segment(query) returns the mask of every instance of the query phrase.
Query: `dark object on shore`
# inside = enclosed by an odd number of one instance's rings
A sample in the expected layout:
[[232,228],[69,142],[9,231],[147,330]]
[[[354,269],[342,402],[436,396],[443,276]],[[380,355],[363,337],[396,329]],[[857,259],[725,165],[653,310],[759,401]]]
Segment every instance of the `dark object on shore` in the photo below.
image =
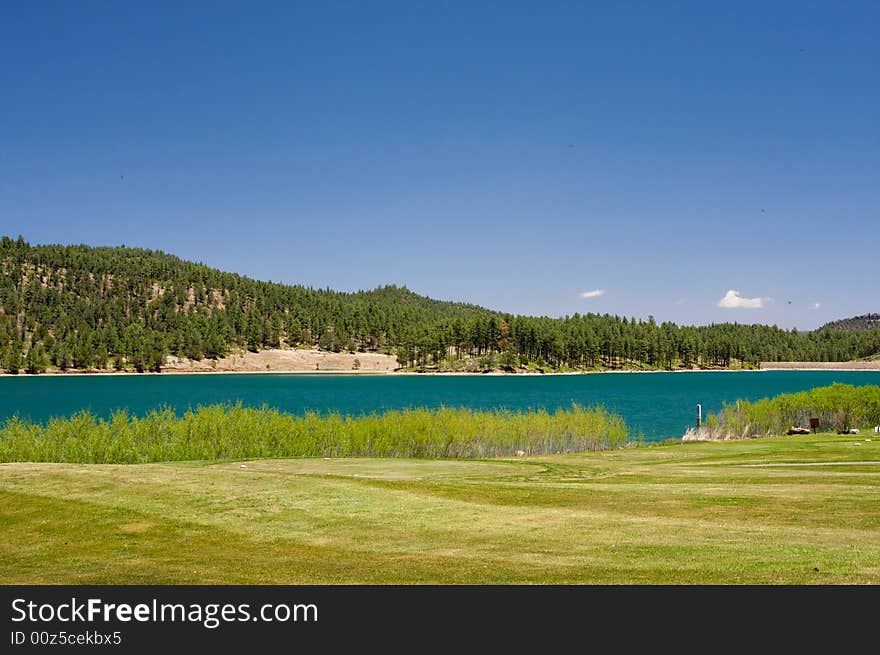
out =
[[797,426],[792,426],[787,432],[788,435],[799,435],[810,434],[810,429]]
[[819,429],[820,423],[818,418],[810,418],[810,426],[811,430],[815,433],[819,431]]

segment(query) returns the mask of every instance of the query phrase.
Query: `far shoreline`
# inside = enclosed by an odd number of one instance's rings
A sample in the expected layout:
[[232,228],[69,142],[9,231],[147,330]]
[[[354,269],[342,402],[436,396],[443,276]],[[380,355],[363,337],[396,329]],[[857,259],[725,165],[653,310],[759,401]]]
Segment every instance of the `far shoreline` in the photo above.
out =
[[150,376],[252,375],[342,376],[391,377],[425,377],[430,376],[453,377],[538,377],[619,374],[671,374],[694,373],[760,373],[794,371],[799,372],[869,372],[880,373],[880,367],[836,367],[832,368],[802,367],[786,367],[784,368],[728,369],[684,369],[662,370],[614,369],[582,371],[522,372],[489,371],[483,372],[461,371],[409,371],[319,370],[298,371],[294,370],[222,370],[218,371],[204,370],[183,370],[177,369],[141,372],[126,370],[116,371],[100,370],[90,371],[80,370],[68,371],[52,370],[34,374],[25,372],[13,373],[0,372],[0,378],[79,377]]
[[73,369],[62,370],[55,367],[38,373],[29,373],[23,368],[17,373],[0,373],[1,377],[74,376],[215,375],[319,375],[384,376],[469,376],[515,377],[599,375],[604,374],[743,372],[783,370],[798,371],[880,371],[880,361],[818,362],[761,362],[757,368],[732,367],[657,369],[629,368],[605,368],[578,370],[544,370],[519,366],[514,369],[495,367],[483,370],[403,369],[396,357],[389,352],[335,352],[312,348],[278,348],[253,351],[238,350],[216,359],[190,359],[168,355],[159,371],[151,370],[137,371],[133,368]]

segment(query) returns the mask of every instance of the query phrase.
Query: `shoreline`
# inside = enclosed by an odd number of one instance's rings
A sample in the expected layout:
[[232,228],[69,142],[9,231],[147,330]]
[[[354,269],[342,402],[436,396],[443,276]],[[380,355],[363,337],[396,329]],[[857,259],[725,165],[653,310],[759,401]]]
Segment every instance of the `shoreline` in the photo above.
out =
[[55,368],[36,374],[26,373],[23,368],[16,374],[0,372],[0,377],[73,376],[238,375],[339,375],[364,376],[487,376],[498,377],[567,376],[617,374],[710,373],[764,372],[778,370],[801,371],[880,371],[880,361],[860,360],[845,362],[761,362],[759,368],[680,368],[672,369],[614,368],[575,370],[549,370],[542,372],[533,368],[518,367],[514,369],[495,368],[488,370],[403,370],[395,356],[389,353],[367,352],[335,352],[312,348],[285,349],[278,348],[254,351],[237,350],[215,360],[208,359],[194,360],[170,355],[166,357],[160,371],[148,371],[138,372],[133,369],[69,369],[65,371]]
[[624,374],[671,374],[694,373],[761,373],[787,371],[810,372],[871,372],[880,373],[880,367],[864,367],[860,368],[848,367],[821,368],[811,367],[781,367],[777,368],[745,369],[685,369],[663,370],[617,369],[583,371],[531,372],[509,372],[497,371],[477,372],[455,371],[404,371],[346,370],[342,369],[334,370],[195,370],[170,369],[159,372],[151,371],[138,372],[125,370],[119,371],[86,371],[82,370],[68,371],[53,370],[35,374],[28,373],[23,371],[17,374],[7,373],[0,373],[0,378],[75,377],[142,376],[219,375],[287,375],[310,376],[411,376],[419,377],[432,376],[460,377],[537,377]]

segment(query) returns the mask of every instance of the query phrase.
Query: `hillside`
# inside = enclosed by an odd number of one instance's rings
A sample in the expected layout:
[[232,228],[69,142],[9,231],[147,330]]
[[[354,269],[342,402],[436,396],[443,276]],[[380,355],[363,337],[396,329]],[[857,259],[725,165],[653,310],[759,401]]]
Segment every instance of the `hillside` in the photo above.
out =
[[160,370],[169,355],[196,360],[218,358],[235,351],[304,347],[330,351],[394,353],[405,367],[451,370],[500,368],[509,369],[673,368],[750,366],[762,361],[844,361],[880,354],[880,330],[858,332],[829,329],[804,334],[763,325],[719,324],[695,327],[593,314],[554,318],[511,315],[468,304],[433,300],[396,285],[350,293],[259,281],[183,260],[163,252],[133,248],[49,245],[35,246],[3,236],[0,245],[0,360],[6,372],[40,372],[48,368]]
[[863,331],[870,331],[880,328],[880,313],[869,313],[862,315],[838,320],[827,323],[819,329],[826,330]]

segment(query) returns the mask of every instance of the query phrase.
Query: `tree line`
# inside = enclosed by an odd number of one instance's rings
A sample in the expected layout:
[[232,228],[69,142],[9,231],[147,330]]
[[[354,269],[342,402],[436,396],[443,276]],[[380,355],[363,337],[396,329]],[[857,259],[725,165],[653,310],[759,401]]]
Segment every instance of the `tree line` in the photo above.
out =
[[218,358],[238,349],[317,347],[332,351],[378,351],[396,355],[402,366],[413,368],[466,366],[481,368],[599,368],[630,367],[661,368],[754,365],[761,361],[844,361],[880,353],[880,330],[857,332],[828,329],[805,333],[768,326],[727,323],[696,327],[607,315],[587,314],[556,318],[513,315],[463,303],[436,301],[394,285],[351,293],[253,280],[157,251],[125,247],[30,245],[22,239],[0,238],[0,364],[5,372],[109,368],[159,371],[169,354],[192,359]]

